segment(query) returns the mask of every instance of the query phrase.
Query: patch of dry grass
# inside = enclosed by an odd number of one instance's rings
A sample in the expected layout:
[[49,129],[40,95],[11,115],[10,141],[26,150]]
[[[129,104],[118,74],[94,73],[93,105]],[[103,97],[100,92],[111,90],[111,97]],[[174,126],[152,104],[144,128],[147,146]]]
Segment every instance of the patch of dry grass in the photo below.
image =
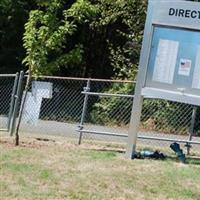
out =
[[111,146],[104,146],[104,149],[100,143],[90,144],[85,142],[80,146],[76,145],[74,141],[66,141],[66,138],[51,137],[49,141],[38,140],[26,137],[22,138],[20,147],[14,147],[12,139],[1,134],[0,143],[0,195],[2,200],[62,200],[68,199],[79,200],[136,200],[153,200],[157,199],[162,200],[172,199],[181,200],[200,200],[200,165],[198,165],[199,160],[193,160],[193,164],[184,165],[176,162],[170,159],[165,161],[147,160],[126,160],[120,152],[124,150],[121,145]]

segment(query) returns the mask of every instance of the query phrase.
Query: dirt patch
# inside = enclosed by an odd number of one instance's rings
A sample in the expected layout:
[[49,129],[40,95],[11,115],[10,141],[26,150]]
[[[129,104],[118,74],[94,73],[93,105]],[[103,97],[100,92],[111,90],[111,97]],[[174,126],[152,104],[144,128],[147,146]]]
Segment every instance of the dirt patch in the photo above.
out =
[[[44,140],[40,139],[40,140],[37,138],[24,138],[24,137],[20,139],[20,145],[17,147],[26,148],[39,148],[55,145],[56,143],[56,141],[52,140],[48,139],[50,140]],[[1,145],[11,148],[16,147],[15,144],[15,139],[12,137],[1,136],[0,139],[0,145]]]
[[[32,148],[41,149],[47,147],[59,147],[68,149],[72,148],[75,149],[77,148],[86,150],[107,151],[113,151],[121,153],[125,153],[125,149],[124,146],[115,144],[109,144],[101,142],[89,142],[85,141],[80,145],[78,145],[78,140],[74,139],[70,140],[65,137],[43,136],[39,135],[32,135],[26,136],[24,135],[20,137],[20,143],[18,147],[19,148]],[[0,134],[0,145],[4,145],[3,146],[8,148],[12,148],[16,147],[15,144],[15,138],[4,134]]]

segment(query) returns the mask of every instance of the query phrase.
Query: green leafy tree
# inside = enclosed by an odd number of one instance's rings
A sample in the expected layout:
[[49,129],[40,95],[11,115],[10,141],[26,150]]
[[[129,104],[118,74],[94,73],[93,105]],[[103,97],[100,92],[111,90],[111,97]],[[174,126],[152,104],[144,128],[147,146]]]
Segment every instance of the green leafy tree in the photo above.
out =
[[[75,65],[81,63],[82,59],[82,45],[78,43],[74,43],[70,42],[73,36],[77,30],[77,25],[80,23],[84,23],[92,15],[96,12],[95,7],[90,4],[88,0],[78,0],[73,4],[65,4],[63,0],[54,0],[48,1],[42,0],[38,0],[37,3],[39,9],[30,11],[30,13],[28,22],[25,25],[25,31],[23,39],[26,52],[26,56],[23,62],[28,68],[28,76],[25,88],[24,98],[23,99],[22,104],[19,115],[19,118],[16,130],[16,145],[19,145],[19,129],[22,117],[22,114],[26,100],[27,95],[32,76],[33,75],[50,74],[58,70],[62,66],[70,67],[70,65]],[[64,9],[66,6],[70,8]]]
[[31,11],[28,22],[25,25],[24,44],[26,51],[27,56],[23,61],[32,73],[39,75],[40,74],[49,74],[53,72],[58,69],[62,65],[73,64],[81,61],[81,46],[74,46],[66,52],[67,41],[72,34],[76,31],[76,27],[74,23],[67,20],[67,15],[64,11],[60,14],[60,10],[63,5],[61,1],[53,0],[49,2],[43,1],[39,1],[38,5],[42,7],[40,9]]

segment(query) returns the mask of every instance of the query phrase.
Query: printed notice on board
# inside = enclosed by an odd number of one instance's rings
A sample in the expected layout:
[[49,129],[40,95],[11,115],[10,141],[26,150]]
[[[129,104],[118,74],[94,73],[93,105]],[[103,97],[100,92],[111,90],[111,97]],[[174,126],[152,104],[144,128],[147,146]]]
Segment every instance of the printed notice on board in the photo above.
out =
[[188,59],[185,59],[181,58],[180,60],[178,73],[179,75],[188,76],[190,75],[190,73],[192,65],[192,61]]
[[154,81],[171,84],[173,83],[174,74],[175,70],[177,57],[179,45],[179,42],[171,40],[160,39],[159,41],[158,48],[157,52],[156,57],[153,75],[153,81]]
[[200,45],[198,45],[196,59],[195,67],[194,72],[193,79],[192,88],[199,89],[200,89]]

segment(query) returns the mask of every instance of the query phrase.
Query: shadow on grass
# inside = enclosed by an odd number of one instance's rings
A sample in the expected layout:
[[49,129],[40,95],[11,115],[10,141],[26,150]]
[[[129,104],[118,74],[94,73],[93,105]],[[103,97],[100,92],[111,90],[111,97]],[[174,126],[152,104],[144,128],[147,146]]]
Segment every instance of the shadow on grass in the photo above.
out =
[[[200,158],[198,157],[187,157],[186,155],[186,163],[185,164],[200,165]],[[170,160],[174,161],[175,162],[180,162],[177,157],[173,156],[168,156],[167,159]]]
[[109,152],[116,153],[125,154],[125,150],[109,149],[110,148],[102,149],[97,149],[93,148],[92,150],[94,151],[101,152]]

